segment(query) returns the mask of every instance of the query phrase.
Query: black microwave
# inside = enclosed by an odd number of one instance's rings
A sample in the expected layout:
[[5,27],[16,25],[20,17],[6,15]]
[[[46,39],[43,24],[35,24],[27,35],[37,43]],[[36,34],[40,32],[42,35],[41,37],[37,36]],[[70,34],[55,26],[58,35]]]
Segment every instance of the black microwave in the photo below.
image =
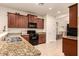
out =
[[33,23],[29,22],[28,27],[29,28],[37,28],[37,23]]

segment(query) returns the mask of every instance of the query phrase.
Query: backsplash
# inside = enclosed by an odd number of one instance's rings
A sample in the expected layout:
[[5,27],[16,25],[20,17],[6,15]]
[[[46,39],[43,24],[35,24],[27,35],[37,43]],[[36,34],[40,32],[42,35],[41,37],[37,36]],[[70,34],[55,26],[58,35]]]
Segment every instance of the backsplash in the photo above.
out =
[[9,28],[8,31],[10,33],[18,33],[27,34],[27,30],[36,30],[36,32],[45,32],[45,30],[43,29],[31,29],[19,28]]

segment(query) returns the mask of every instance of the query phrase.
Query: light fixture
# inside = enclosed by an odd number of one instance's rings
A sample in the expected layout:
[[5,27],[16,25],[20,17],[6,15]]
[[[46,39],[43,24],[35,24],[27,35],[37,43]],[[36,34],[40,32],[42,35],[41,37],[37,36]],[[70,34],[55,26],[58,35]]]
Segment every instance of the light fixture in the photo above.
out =
[[52,8],[49,8],[49,10],[52,10]]
[[62,11],[57,11],[58,14],[62,13],[60,12]]

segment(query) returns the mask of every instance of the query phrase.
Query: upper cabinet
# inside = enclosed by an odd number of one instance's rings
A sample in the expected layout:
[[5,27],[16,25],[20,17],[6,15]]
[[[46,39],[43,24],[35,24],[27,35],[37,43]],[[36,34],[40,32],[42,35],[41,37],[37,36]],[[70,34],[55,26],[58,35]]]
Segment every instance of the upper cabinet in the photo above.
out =
[[15,20],[17,20],[16,23],[17,21],[16,25],[18,22],[18,28],[27,28],[28,26],[28,21],[27,16],[21,15],[16,15],[19,17]]
[[8,13],[8,27],[10,28],[14,28],[16,26],[15,21],[16,15],[12,13]]
[[36,20],[38,30],[39,29],[43,29],[44,27],[44,19],[38,18]]
[[37,29],[44,29],[44,19],[39,18],[35,15],[28,14],[27,16],[29,21],[29,23],[36,23],[37,25]]
[[73,28],[77,28],[77,21],[78,11],[77,7],[78,8],[77,4],[75,4],[69,7],[69,27]]
[[8,28],[30,28],[27,26],[31,24],[28,23],[35,23],[37,28],[35,29],[43,29],[44,27],[44,19],[39,18],[35,15],[28,14],[27,16],[23,15],[21,15],[18,13],[8,13]]
[[28,20],[27,16],[22,15],[13,13],[8,13],[8,27],[11,28],[27,28],[28,26]]
[[33,24],[36,19],[38,17],[35,15],[28,14],[27,16],[30,23],[31,21]]

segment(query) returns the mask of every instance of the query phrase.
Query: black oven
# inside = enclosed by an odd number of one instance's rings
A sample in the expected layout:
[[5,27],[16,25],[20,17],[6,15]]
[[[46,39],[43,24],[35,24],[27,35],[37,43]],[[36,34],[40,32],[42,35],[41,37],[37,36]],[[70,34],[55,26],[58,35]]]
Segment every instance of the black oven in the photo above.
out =
[[29,42],[33,45],[38,45],[38,35],[35,30],[27,30],[27,34],[29,34]]

